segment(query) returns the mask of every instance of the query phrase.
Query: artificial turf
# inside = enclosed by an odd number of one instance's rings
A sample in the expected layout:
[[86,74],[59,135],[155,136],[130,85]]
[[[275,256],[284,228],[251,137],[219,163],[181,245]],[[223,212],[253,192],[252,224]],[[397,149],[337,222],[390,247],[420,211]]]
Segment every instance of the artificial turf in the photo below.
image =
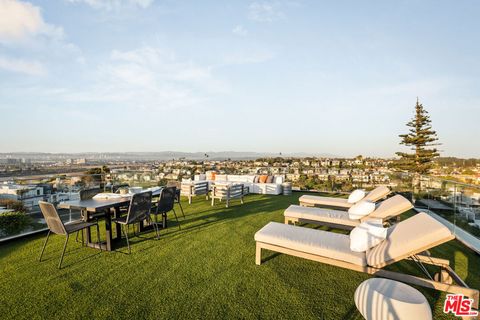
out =
[[[83,247],[71,238],[62,270],[58,270],[57,265],[64,237],[52,236],[42,263],[37,260],[45,235],[41,235],[20,239],[0,245],[0,317],[7,319],[195,319],[203,318],[212,319],[242,318],[247,319],[361,319],[353,300],[355,289],[368,275],[290,256],[268,252],[263,255],[264,263],[260,266],[255,265],[255,232],[270,221],[283,222],[283,211],[289,204],[298,203],[299,193],[288,196],[253,195],[246,197],[244,205],[234,200],[229,209],[220,204],[212,208],[204,198],[196,198],[191,206],[183,202],[186,218],[180,218],[181,230],[173,223],[167,230],[161,230],[161,239],[153,240],[153,231],[131,238],[132,254],[128,255],[125,241],[115,252],[103,252]],[[452,267],[472,288],[480,288],[480,257],[455,240],[430,251],[436,256],[450,259]],[[445,295],[432,290],[420,289],[432,306],[434,319],[448,318],[442,311]],[[388,268],[419,274],[411,262],[400,262]]]

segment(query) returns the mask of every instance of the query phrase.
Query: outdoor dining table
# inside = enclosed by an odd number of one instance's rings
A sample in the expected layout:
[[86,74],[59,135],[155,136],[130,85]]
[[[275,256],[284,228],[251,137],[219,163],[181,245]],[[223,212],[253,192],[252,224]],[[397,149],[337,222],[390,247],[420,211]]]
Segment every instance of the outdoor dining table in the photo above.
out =
[[[116,218],[120,216],[120,208],[129,206],[131,199],[131,195],[126,195],[121,197],[108,199],[96,199],[94,198],[82,200],[74,200],[62,202],[58,204],[57,208],[70,210],[72,209],[81,211],[86,220],[88,220],[89,215],[103,213],[105,219],[106,241],[100,244],[92,243],[91,239],[90,228],[86,229],[86,242],[87,246],[99,248],[97,247],[101,246],[102,250],[111,251],[114,249],[114,242],[120,241],[121,237],[121,226],[116,223],[115,238],[113,238],[112,221],[112,208],[113,210],[113,217]],[[158,196],[161,189],[153,191],[152,196]],[[147,229],[142,222],[140,225],[140,231]],[[163,227],[166,227],[166,221],[163,222]]]

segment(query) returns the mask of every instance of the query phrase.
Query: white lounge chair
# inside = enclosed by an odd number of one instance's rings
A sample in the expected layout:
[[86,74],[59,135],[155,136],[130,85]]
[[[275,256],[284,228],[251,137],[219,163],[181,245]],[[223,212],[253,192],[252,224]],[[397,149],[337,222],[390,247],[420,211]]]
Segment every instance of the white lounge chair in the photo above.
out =
[[284,212],[285,224],[308,223],[320,225],[324,225],[349,230],[359,225],[363,221],[371,219],[381,220],[382,223],[387,220],[397,216],[413,208],[412,203],[401,195],[396,195],[379,203],[374,211],[370,214],[359,220],[350,219],[347,211],[312,207],[306,207],[295,205],[291,205]]
[[[343,208],[347,209],[353,206],[355,203],[349,203],[346,198],[331,197],[327,197],[308,195],[302,195],[299,199],[300,205],[305,207],[324,206],[330,207]],[[391,191],[388,187],[384,186],[379,186],[368,193],[362,200],[368,200],[374,202],[376,202],[387,196]]]
[[[448,228],[425,213],[419,213],[414,216],[396,224],[388,229],[387,238],[376,246],[365,252],[354,252],[350,250],[350,239],[348,235],[306,228],[274,222],[270,222],[255,234],[256,248],[256,264],[261,265],[262,249],[278,252],[364,273],[375,275],[446,292],[462,294],[474,300],[473,307],[478,310],[479,294],[478,290],[469,288],[450,266],[448,260],[425,256],[418,254],[455,238]],[[424,263],[440,267],[440,272],[433,277],[428,273],[429,279],[382,269],[383,267],[405,259],[413,260],[420,264]],[[422,264],[422,271],[427,272]],[[453,279],[457,284],[452,284]]]

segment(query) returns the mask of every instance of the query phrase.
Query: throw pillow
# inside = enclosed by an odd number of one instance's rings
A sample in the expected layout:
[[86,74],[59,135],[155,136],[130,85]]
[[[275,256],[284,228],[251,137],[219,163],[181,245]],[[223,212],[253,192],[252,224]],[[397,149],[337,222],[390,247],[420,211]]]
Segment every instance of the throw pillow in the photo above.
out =
[[353,229],[350,234],[350,249],[355,252],[364,252],[373,247],[377,245],[381,242],[386,239],[388,229],[383,227],[383,225],[371,221],[367,221],[362,223],[358,226]]
[[366,194],[364,190],[360,189],[356,189],[358,190],[354,190],[349,196],[347,202],[350,203],[356,203],[363,199],[364,198]]
[[366,200],[358,202],[354,205],[348,210],[349,216],[350,219],[357,220],[363,218],[363,217],[368,215],[374,211],[375,209],[375,203],[367,200]]

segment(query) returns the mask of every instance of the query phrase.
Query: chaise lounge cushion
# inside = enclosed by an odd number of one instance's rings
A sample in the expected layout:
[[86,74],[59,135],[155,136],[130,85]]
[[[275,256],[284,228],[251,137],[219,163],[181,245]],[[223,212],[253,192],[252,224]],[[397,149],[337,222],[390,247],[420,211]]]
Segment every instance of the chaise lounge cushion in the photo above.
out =
[[284,215],[285,217],[289,217],[307,220],[317,221],[321,221],[326,223],[337,224],[345,225],[354,227],[360,224],[360,220],[353,220],[349,218],[348,212],[344,211],[328,209],[320,208],[297,206],[299,205],[291,205],[285,210]]
[[347,211],[313,207],[305,207],[296,205],[292,205],[287,208],[284,213],[284,217],[289,217],[326,223],[337,224],[355,227],[359,225],[361,221],[374,220],[382,221],[388,218],[394,217],[407,211],[413,207],[410,201],[399,194],[380,203],[372,213],[364,217],[360,220],[351,220]]
[[384,186],[381,186],[377,187],[371,191],[365,196],[364,200],[369,200],[375,202],[376,202],[387,196],[391,191],[388,187]]
[[[308,195],[304,195],[299,198],[300,203],[303,203],[314,206],[316,205],[323,206],[329,206],[343,208],[348,208],[352,207],[353,203],[349,203],[348,200],[343,198],[327,197]],[[391,192],[389,188],[385,186],[381,186],[374,189],[367,194],[362,200],[368,200],[374,202],[376,202],[381,199],[387,196]]]
[[401,222],[389,228],[387,235],[387,239],[367,252],[367,259],[368,265],[376,267],[381,267],[387,264],[393,260],[399,260],[407,257],[413,254],[418,253],[455,238],[448,228],[436,220],[425,213],[421,212],[412,217]]
[[412,204],[409,200],[404,197],[400,195],[396,195],[382,202],[376,206],[378,207],[367,217],[369,218],[376,219],[380,219],[384,220],[390,218],[399,214],[407,211],[413,208]]
[[350,251],[350,240],[348,235],[300,227],[274,222],[270,222],[255,234],[255,241],[282,247],[329,258],[343,261],[362,266],[366,266],[366,253],[354,252]]
[[330,197],[326,197],[307,195],[302,195],[299,199],[300,203],[305,203],[311,205],[320,205],[345,208],[349,208],[354,204],[348,203],[347,199],[343,198]]

